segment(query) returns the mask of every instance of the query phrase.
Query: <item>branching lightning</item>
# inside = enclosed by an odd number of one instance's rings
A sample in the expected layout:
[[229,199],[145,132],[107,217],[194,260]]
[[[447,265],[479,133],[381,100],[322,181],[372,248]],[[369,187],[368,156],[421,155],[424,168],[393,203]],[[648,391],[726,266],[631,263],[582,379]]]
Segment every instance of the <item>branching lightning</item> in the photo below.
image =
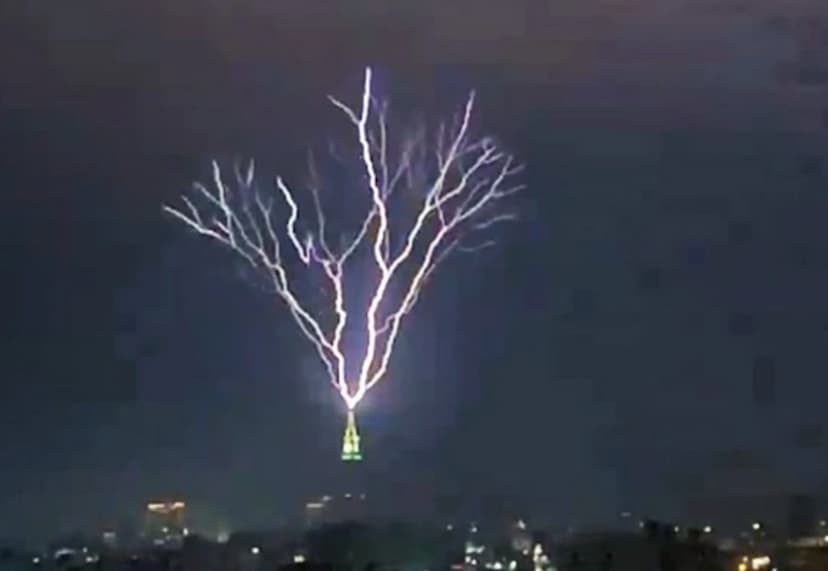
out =
[[[378,103],[372,95],[372,73],[369,67],[365,72],[361,104],[357,110],[330,96],[328,100],[345,114],[355,130],[359,159],[370,197],[370,205],[354,237],[335,250],[328,242],[329,227],[316,186],[311,185],[315,210],[315,231],[300,236],[300,205],[293,190],[280,176],[274,181],[277,192],[289,209],[280,237],[274,217],[274,200],[263,195],[255,186],[253,162],[245,168],[235,167],[236,188],[230,188],[218,163],[212,162],[212,186],[194,185],[199,206],[187,196],[182,196],[183,207],[164,206],[164,210],[198,232],[231,248],[254,268],[264,270],[279,297],[284,301],[303,334],[313,344],[328,373],[329,378],[350,412],[386,374],[403,319],[412,310],[432,272],[455,250],[475,250],[492,245],[491,239],[470,247],[462,243],[471,231],[482,231],[499,222],[515,219],[514,214],[498,209],[501,201],[524,188],[520,185],[509,186],[513,176],[523,168],[488,137],[472,141],[469,132],[476,97],[472,91],[452,126],[441,126],[431,146],[424,128],[404,138],[396,161],[391,161],[386,105]],[[354,309],[346,307],[345,278],[347,265],[364,242],[377,269],[368,307]],[[309,268],[314,265],[320,267],[332,291],[331,319],[316,316],[299,295],[288,271],[296,266]],[[409,229],[392,238],[391,196],[400,185],[418,192],[418,206]],[[356,310],[365,321],[365,351],[358,356],[348,355],[343,346],[347,323]],[[357,367],[348,367],[351,358],[358,358]],[[348,378],[348,371],[357,371],[355,378]],[[286,250],[295,253],[288,259]]]

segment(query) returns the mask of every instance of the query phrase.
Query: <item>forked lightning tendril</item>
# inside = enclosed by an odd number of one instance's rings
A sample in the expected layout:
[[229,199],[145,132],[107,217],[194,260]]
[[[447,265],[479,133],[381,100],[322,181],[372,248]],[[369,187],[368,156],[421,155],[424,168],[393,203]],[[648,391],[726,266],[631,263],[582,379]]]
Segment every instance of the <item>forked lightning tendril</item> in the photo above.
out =
[[[415,306],[424,285],[438,265],[455,249],[467,251],[491,246],[491,239],[474,246],[462,246],[463,232],[484,230],[499,222],[515,219],[513,213],[498,211],[497,202],[523,189],[522,185],[508,186],[510,179],[522,169],[488,137],[471,142],[469,132],[475,98],[472,92],[453,127],[441,127],[431,149],[423,128],[404,139],[395,165],[389,159],[386,105],[377,104],[372,95],[372,75],[370,67],[365,72],[361,106],[358,112],[336,98],[329,97],[330,102],[345,113],[355,129],[360,161],[371,199],[370,206],[354,237],[335,252],[326,241],[326,219],[316,185],[312,185],[316,232],[301,237],[296,225],[301,222],[300,207],[292,190],[280,176],[274,183],[289,212],[283,230],[298,261],[304,266],[319,265],[332,289],[332,327],[322,326],[329,322],[314,315],[296,292],[288,273],[289,264],[274,219],[274,200],[266,198],[255,188],[253,162],[243,171],[236,169],[236,189],[227,186],[218,162],[212,162],[213,188],[195,184],[196,195],[204,201],[200,208],[187,195],[182,198],[185,208],[164,206],[164,210],[199,232],[233,249],[251,266],[265,270],[278,296],[283,299],[304,335],[314,344],[332,383],[351,411],[386,374],[403,318]],[[367,307],[362,309],[365,322],[365,351],[358,356],[348,355],[343,347],[347,322],[353,310],[345,306],[345,266],[366,240],[378,272]],[[418,207],[409,229],[400,235],[394,252],[389,198],[397,187],[405,185],[420,195]],[[357,367],[347,367],[349,358],[358,358]],[[347,379],[347,370],[358,371],[355,379]],[[402,287],[391,287],[395,280],[402,281]]]

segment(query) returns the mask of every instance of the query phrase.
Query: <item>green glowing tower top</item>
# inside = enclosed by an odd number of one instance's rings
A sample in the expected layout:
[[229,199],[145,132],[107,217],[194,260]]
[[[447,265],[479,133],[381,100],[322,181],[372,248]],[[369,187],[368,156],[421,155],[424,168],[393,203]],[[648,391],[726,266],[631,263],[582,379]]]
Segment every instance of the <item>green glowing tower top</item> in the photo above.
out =
[[354,412],[352,410],[348,412],[347,423],[343,438],[343,445],[341,457],[343,461],[361,461],[362,457],[359,444],[360,438],[357,430]]

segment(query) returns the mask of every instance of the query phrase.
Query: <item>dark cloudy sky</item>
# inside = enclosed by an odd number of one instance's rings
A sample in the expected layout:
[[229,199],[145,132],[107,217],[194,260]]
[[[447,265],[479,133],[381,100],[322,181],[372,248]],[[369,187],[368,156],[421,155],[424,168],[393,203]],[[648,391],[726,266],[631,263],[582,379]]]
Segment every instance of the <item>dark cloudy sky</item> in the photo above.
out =
[[[354,481],[380,494],[407,489],[398,511],[406,513],[432,492],[490,497],[556,522],[608,520],[620,509],[681,517],[690,499],[747,492],[819,491],[828,485],[824,445],[828,326],[828,10],[820,0],[454,1],[450,2],[98,1],[0,1],[0,170],[2,174],[0,442],[0,537],[30,536],[112,523],[153,495],[182,494],[213,521],[262,526],[282,519],[306,498]],[[352,94],[365,63],[376,65],[384,91],[402,106],[449,110],[471,86],[479,89],[481,122],[528,162],[522,224],[506,229],[498,249],[445,267],[410,322],[386,384],[366,404],[362,417],[368,459],[361,473],[341,475],[336,459],[343,416],[312,355],[283,310],[240,278],[232,259],[162,216],[159,208],[204,174],[212,156],[251,155],[289,175],[297,172],[296,159],[339,117],[326,111],[325,93]]]

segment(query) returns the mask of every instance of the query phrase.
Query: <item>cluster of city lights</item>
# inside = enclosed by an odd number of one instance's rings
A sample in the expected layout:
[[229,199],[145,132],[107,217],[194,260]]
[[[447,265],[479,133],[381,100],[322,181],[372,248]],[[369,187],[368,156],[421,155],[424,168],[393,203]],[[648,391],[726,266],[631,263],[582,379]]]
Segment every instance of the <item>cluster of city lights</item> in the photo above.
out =
[[[457,571],[468,571],[481,568],[493,571],[516,571],[518,564],[518,559],[524,558],[532,563],[534,571],[548,571],[554,568],[549,557],[540,543],[531,541],[525,545],[522,538],[525,538],[528,527],[524,519],[519,519],[514,523],[513,530],[519,533],[521,540],[516,542],[513,537],[512,546],[513,558],[498,556],[491,550],[476,540],[478,529],[476,522],[471,524],[469,530],[470,537],[465,544],[465,555],[463,563],[451,567]],[[451,530],[454,526],[448,525],[446,530]]]
[[761,571],[769,569],[771,564],[771,558],[766,555],[762,555],[753,557],[743,556],[738,566],[738,571]]

